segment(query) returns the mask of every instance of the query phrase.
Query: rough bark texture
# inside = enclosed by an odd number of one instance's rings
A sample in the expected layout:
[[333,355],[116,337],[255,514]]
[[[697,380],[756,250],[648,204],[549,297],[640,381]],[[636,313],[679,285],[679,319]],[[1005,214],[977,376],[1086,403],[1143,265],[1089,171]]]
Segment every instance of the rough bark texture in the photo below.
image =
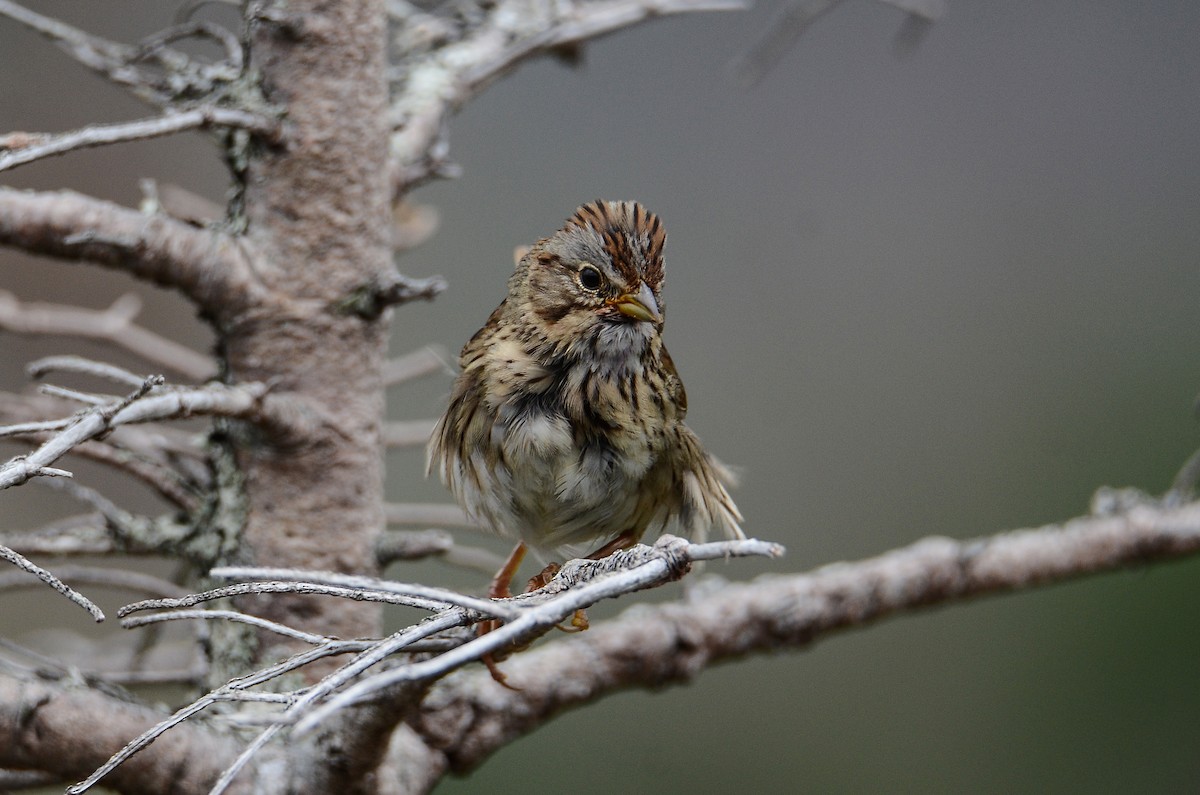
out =
[[[255,152],[244,175],[245,231],[255,253],[255,269],[269,300],[252,311],[216,315],[231,380],[264,381],[304,397],[324,425],[319,435],[299,447],[274,444],[272,439],[245,437],[235,442],[235,456],[244,480],[247,518],[241,560],[285,566],[362,573],[375,571],[374,542],[383,527],[380,427],[384,403],[380,373],[386,349],[386,324],[379,318],[363,318],[344,308],[356,292],[370,289],[389,269],[385,53],[385,17],[382,2],[327,3],[295,2],[257,26],[252,48],[254,65],[261,70],[263,96],[286,113],[285,145]],[[379,608],[361,603],[351,605],[291,597],[258,601],[255,611],[274,620],[345,638],[377,634]]]

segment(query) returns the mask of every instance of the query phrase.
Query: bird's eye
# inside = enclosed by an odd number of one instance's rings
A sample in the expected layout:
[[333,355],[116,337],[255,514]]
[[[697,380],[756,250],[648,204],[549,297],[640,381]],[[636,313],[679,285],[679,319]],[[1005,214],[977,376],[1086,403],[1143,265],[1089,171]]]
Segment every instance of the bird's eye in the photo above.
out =
[[579,283],[584,289],[592,292],[596,291],[601,287],[603,279],[601,274],[598,269],[589,264],[584,266],[579,270],[578,277]]

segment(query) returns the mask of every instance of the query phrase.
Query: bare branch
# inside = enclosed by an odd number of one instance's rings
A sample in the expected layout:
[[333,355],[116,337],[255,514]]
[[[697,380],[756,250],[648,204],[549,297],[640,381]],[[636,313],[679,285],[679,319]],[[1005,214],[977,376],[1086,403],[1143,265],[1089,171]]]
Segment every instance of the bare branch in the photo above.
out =
[[653,547],[638,545],[598,561],[578,560],[568,562],[551,583],[537,591],[510,600],[520,607],[518,616],[497,629],[433,658],[408,664],[371,676],[331,698],[322,706],[307,712],[299,702],[288,710],[288,717],[299,718],[295,730],[298,735],[308,731],[335,713],[380,692],[397,686],[433,681],[466,664],[526,642],[568,619],[576,612],[602,600],[653,587],[680,578],[693,562],[722,557],[757,555],[777,557],[783,554],[782,547],[753,539],[700,545],[665,534]]
[[[194,484],[174,469],[114,443],[113,437],[109,436],[104,441],[88,440],[71,449],[71,454],[102,463],[124,472],[148,486],[170,503],[187,511],[194,510],[200,504],[202,484]],[[14,433],[13,429],[22,426],[9,426],[0,431],[0,436],[17,441],[27,441],[39,444],[47,442],[53,436],[50,431]],[[33,424],[61,428],[61,420]]]
[[607,0],[603,2],[579,2],[553,8],[551,19],[529,20],[524,30],[516,31],[510,42],[502,51],[490,53],[488,57],[479,57],[472,69],[463,73],[462,78],[468,90],[474,93],[527,58],[570,45],[575,45],[654,18],[689,13],[722,12],[747,10],[751,4],[742,0]]
[[114,365],[72,355],[57,355],[36,360],[26,365],[26,372],[31,378],[38,379],[52,372],[62,372],[88,375],[116,382],[126,387],[140,388],[144,382],[144,377]]
[[129,616],[121,619],[122,627],[129,629],[175,620],[226,620],[238,623],[243,623],[297,640],[315,645],[323,644],[336,639],[305,632],[262,618],[232,610],[181,610],[173,612],[153,613],[142,616]]
[[[252,701],[293,705],[302,697],[295,694],[270,694],[250,692],[252,688],[328,656],[344,654],[349,649],[361,650],[361,642],[347,641],[328,641],[314,648],[306,650],[268,667],[231,680],[224,685],[202,696],[146,729],[133,740],[126,743],[85,779],[66,791],[72,795],[84,792],[109,775],[128,770],[134,757],[169,731],[179,726],[214,704],[232,701]],[[241,757],[247,755],[244,751],[236,757],[224,757],[233,761],[228,764],[222,763],[219,769],[224,772],[242,765]],[[367,646],[366,653],[378,652],[379,642],[372,642]],[[433,622],[439,629],[448,621]],[[311,689],[302,692],[307,695]]]
[[0,172],[42,159],[83,149],[118,143],[161,137],[188,130],[218,127],[242,129],[258,133],[270,141],[279,137],[279,122],[243,110],[211,106],[203,106],[186,110],[169,110],[160,116],[120,123],[90,126],[60,134],[13,132],[0,137]]
[[[237,417],[257,423],[286,437],[293,434],[304,435],[304,410],[292,405],[286,396],[270,395],[267,388],[260,384],[227,385],[215,384],[192,388],[170,388],[151,393],[154,388],[163,385],[161,376],[148,378],[144,388],[122,400],[87,411],[74,418],[29,456],[15,458],[0,467],[0,490],[23,483],[35,476],[48,474],[47,467],[72,449],[123,424],[199,415]],[[0,436],[6,430],[0,426]]]
[[416,48],[417,54],[399,66],[400,87],[391,104],[395,133],[392,140],[394,194],[398,195],[434,176],[450,176],[457,172],[446,160],[445,130],[449,116],[497,77],[525,59],[579,43],[654,18],[690,12],[741,10],[748,6],[740,0],[572,0],[552,3],[530,3],[519,0],[505,0],[494,5],[484,19],[458,40],[429,51]]
[[808,645],[836,631],[870,624],[878,619],[930,606],[958,603],[977,596],[1060,582],[1092,573],[1186,556],[1200,551],[1200,501],[1176,509],[1143,503],[1118,516],[1086,516],[1066,523],[965,541],[934,537],[862,562],[832,564],[805,575],[773,576],[750,583],[705,589],[686,602],[657,605],[640,605],[586,633],[514,656],[505,662],[506,674],[525,689],[505,692],[485,674],[472,674],[439,683],[424,702],[420,730],[436,748],[451,748],[451,767],[459,773],[473,768],[494,751],[563,711],[631,686],[654,687],[691,680],[708,666],[755,652]]
[[96,622],[104,621],[104,615],[100,608],[80,593],[64,583],[52,573],[38,566],[14,551],[4,546],[0,546],[0,560],[4,560],[33,575],[53,589],[90,613]]
[[[0,767],[51,770],[60,778],[74,778],[85,774],[125,743],[125,739],[159,720],[161,716],[148,708],[137,706],[77,685],[63,686],[0,674]],[[149,794],[155,792],[202,793],[237,754],[234,743],[197,724],[185,727],[143,759],[135,761],[110,778],[108,784],[120,792]]]
[[[222,699],[218,696],[211,695],[193,702],[178,710],[169,717],[158,722],[140,734],[132,741],[125,744],[102,765],[96,769],[84,780],[66,789],[68,795],[77,795],[89,789],[111,774],[117,773],[119,768],[128,775],[130,768],[137,768],[136,764],[128,764],[133,757],[171,729],[178,727],[190,718]],[[214,780],[219,775],[213,774]],[[203,791],[208,791],[207,785]]]
[[364,593],[377,592],[421,600],[441,610],[454,606],[475,611],[485,616],[512,618],[515,612],[503,603],[464,595],[447,589],[410,583],[403,583],[372,577],[265,567],[220,567],[210,570],[210,576],[227,579],[270,580],[292,580],[298,585],[314,584],[354,590]]
[[117,345],[152,363],[180,374],[192,381],[203,381],[213,377],[217,367],[210,358],[133,323],[133,319],[141,309],[141,301],[135,294],[127,294],[117,299],[107,310],[95,310],[52,304],[31,303],[23,304],[11,293],[0,290],[0,329],[22,334],[43,335],[57,334],[103,340]]
[[355,314],[366,319],[377,319],[387,308],[417,300],[431,300],[446,289],[446,282],[442,277],[436,276],[420,279],[409,277],[393,270],[381,278],[372,282],[353,292],[339,307],[343,311]]
[[[232,34],[210,23],[187,23],[152,35],[136,46],[121,44],[84,32],[59,20],[36,13],[10,0],[0,0],[0,15],[14,20],[53,41],[73,59],[115,83],[130,88],[133,94],[146,101],[163,107],[177,100],[222,94],[242,73],[243,63],[241,50]],[[167,44],[189,37],[206,38],[216,41],[225,49],[227,60],[213,64],[199,63]]]
[[148,215],[105,201],[69,191],[35,192],[0,187],[0,244],[20,247],[29,252],[70,260],[87,260],[127,272],[136,277],[179,290],[204,309],[228,310],[231,302],[238,306],[256,290],[249,259],[244,250],[245,243],[213,229],[198,229],[184,222],[158,215]]
[[442,555],[454,545],[454,539],[447,531],[430,529],[407,531],[390,531],[384,534],[376,544],[376,555],[380,568],[384,568],[391,563],[400,560],[413,560]]

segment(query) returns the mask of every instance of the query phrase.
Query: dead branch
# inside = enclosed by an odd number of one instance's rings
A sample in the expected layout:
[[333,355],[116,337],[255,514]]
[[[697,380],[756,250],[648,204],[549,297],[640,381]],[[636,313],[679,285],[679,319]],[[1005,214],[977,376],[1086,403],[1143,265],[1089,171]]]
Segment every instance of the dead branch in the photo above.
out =
[[739,0],[574,0],[552,3],[532,3],[525,0],[505,0],[494,5],[461,35],[431,50],[420,41],[429,35],[423,28],[438,26],[440,36],[455,35],[454,26],[439,26],[437,17],[410,8],[396,14],[404,18],[410,37],[402,44],[406,57],[394,69],[397,79],[391,107],[394,132],[391,143],[394,195],[399,196],[429,178],[455,176],[458,169],[447,161],[446,127],[449,117],[493,80],[526,59],[559,50],[656,17],[695,12],[741,10],[748,6]]
[[66,584],[52,573],[36,565],[23,556],[4,546],[0,546],[0,560],[3,560],[32,575],[74,603],[88,611],[97,622],[103,621],[105,617],[100,608],[80,593]]
[[28,252],[76,261],[85,260],[121,270],[147,281],[178,289],[202,308],[215,310],[241,304],[254,294],[255,284],[244,243],[213,229],[198,229],[186,223],[158,215],[149,216],[113,203],[69,191],[35,192],[0,187],[0,244],[20,247]]
[[653,687],[692,680],[709,666],[756,652],[808,646],[838,630],[866,626],[882,618],[937,605],[956,604],[975,597],[1061,582],[1094,573],[1188,556],[1200,551],[1200,501],[1175,508],[1144,502],[1118,515],[1090,515],[1056,525],[963,541],[933,537],[861,562],[832,564],[803,575],[770,576],[748,583],[702,589],[687,601],[657,605],[639,605],[577,637],[514,656],[504,663],[507,675],[524,688],[518,692],[500,689],[486,673],[470,672],[437,684],[424,702],[418,730],[433,747],[449,749],[450,768],[462,773],[481,763],[488,755],[567,709],[632,686]]
[[[93,689],[17,677],[0,672],[0,765],[8,768],[53,770],[60,779],[83,776],[125,743],[127,738],[160,721],[161,715],[148,708],[131,704]],[[105,783],[122,793],[204,793],[237,754],[235,742],[197,723],[181,728],[149,754],[115,772]]]
[[[54,18],[41,15],[10,0],[0,0],[0,16],[8,17],[53,41],[71,58],[115,83],[128,88],[143,101],[165,107],[174,101],[202,96],[217,96],[242,75],[244,65],[241,50],[234,35],[210,23],[187,23],[152,35],[135,46],[114,42],[85,32]],[[184,38],[207,38],[215,41],[226,50],[226,60],[212,64],[202,63],[167,45]]]
[[[203,415],[235,417],[248,420],[282,435],[304,437],[309,429],[302,427],[308,419],[303,408],[291,405],[286,396],[268,394],[269,390],[261,384],[246,384],[235,386],[214,383],[202,387],[184,388],[180,387],[164,388],[161,375],[147,378],[143,388],[121,400],[102,405],[71,418],[56,421],[60,430],[28,456],[19,456],[0,467],[0,490],[26,482],[32,477],[50,474],[69,475],[60,470],[51,470],[48,466],[84,442],[106,433],[123,424]],[[0,427],[0,435],[4,435],[7,429]],[[24,434],[30,431],[18,426]],[[50,430],[42,426],[39,431]]]
[[571,618],[574,613],[603,600],[654,587],[678,579],[686,573],[693,562],[722,558],[752,556],[780,557],[784,552],[781,546],[752,539],[704,544],[693,544],[675,536],[664,535],[652,547],[638,545],[598,561],[576,560],[567,563],[549,584],[536,591],[498,602],[511,602],[517,615],[499,628],[433,658],[393,668],[365,679],[339,693],[322,706],[307,712],[298,702],[283,717],[297,720],[296,731],[301,734],[313,728],[334,713],[390,688],[432,682],[469,663],[525,643]]
[[56,134],[42,133],[12,132],[0,137],[0,171],[4,171],[21,165],[83,149],[118,143],[161,137],[192,129],[231,128],[247,130],[258,133],[268,140],[278,139],[280,126],[274,120],[243,110],[213,106],[203,106],[185,110],[169,110],[159,116],[114,124],[92,125],[68,132]]
[[[71,454],[102,463],[127,474],[146,485],[173,505],[186,511],[191,511],[197,508],[201,499],[200,494],[204,484],[193,484],[173,468],[147,458],[118,444],[110,436],[103,441],[87,440],[72,449]],[[8,439],[43,444],[52,438],[52,431],[17,433],[6,432],[4,436]],[[49,422],[42,425],[52,425],[57,423]]]

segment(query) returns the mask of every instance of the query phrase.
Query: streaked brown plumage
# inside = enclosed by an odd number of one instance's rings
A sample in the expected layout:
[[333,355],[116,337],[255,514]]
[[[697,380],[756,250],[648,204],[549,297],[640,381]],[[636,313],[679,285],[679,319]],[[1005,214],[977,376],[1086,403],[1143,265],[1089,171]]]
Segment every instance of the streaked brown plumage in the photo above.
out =
[[704,452],[698,439],[684,423],[687,401],[683,385],[662,340],[664,231],[658,218],[635,202],[595,202],[581,206],[557,233],[536,243],[520,260],[508,284],[508,295],[461,351],[461,368],[446,411],[434,431],[428,450],[428,470],[437,472],[471,516],[500,535],[529,546],[547,560],[602,550],[606,553],[662,531],[702,539],[712,527],[739,538],[741,516],[726,490],[727,470]]

